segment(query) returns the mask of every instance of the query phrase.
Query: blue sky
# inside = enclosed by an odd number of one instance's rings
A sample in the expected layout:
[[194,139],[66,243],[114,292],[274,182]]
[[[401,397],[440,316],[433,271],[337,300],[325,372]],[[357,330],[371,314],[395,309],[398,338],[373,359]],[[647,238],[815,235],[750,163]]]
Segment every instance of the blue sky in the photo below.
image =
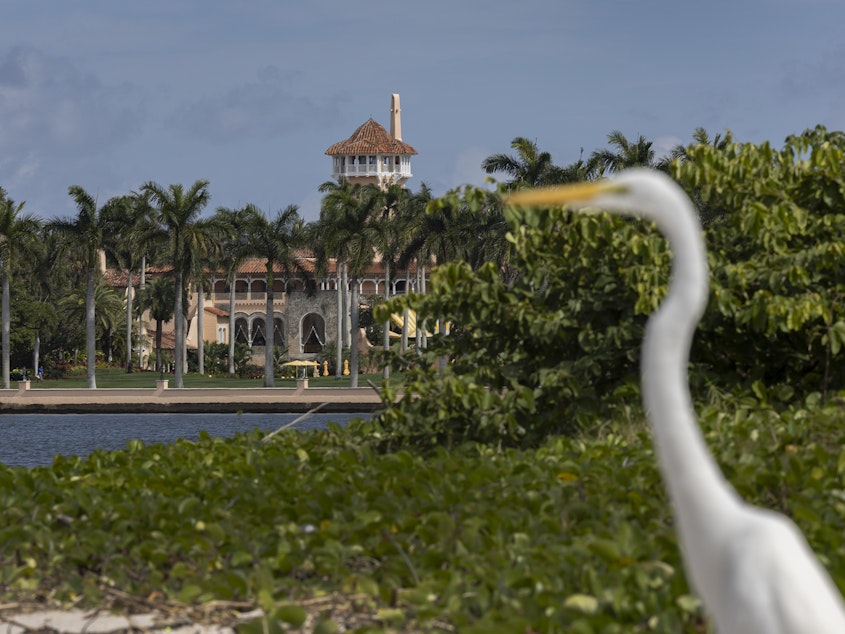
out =
[[319,185],[330,178],[330,160],[323,151],[372,116],[387,128],[391,92],[401,94],[403,138],[417,149],[410,188],[426,181],[437,194],[466,183],[482,184],[481,160],[492,153],[509,152],[513,137],[530,137],[561,166],[606,145],[606,135],[616,128],[632,139],[644,134],[662,154],[678,142],[687,142],[698,125],[715,134],[730,128],[738,140],[781,144],[785,136],[822,123],[831,129],[845,129],[845,4],[840,0],[510,0],[358,0],[142,0],[0,0],[0,184],[27,210],[44,218],[76,214],[66,189],[76,183],[101,199],[127,193],[149,180],[189,185],[201,177],[210,181],[211,209],[253,203],[268,212],[295,203],[308,221],[319,216]]

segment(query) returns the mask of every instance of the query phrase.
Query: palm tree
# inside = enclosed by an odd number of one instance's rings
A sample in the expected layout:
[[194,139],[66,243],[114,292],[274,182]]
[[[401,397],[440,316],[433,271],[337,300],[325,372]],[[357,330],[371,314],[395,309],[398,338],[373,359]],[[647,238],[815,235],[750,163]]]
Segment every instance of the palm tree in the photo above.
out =
[[48,336],[55,330],[58,323],[58,312],[55,305],[54,297],[59,286],[56,282],[55,268],[56,258],[54,244],[56,238],[42,227],[36,238],[38,245],[29,255],[32,265],[29,269],[28,284],[25,291],[31,304],[29,324],[33,331],[33,348],[32,367],[37,370],[41,365],[41,344],[43,336]]
[[234,378],[236,370],[235,295],[235,283],[239,266],[249,254],[249,238],[247,230],[249,214],[246,207],[236,210],[224,208],[218,208],[216,212],[222,223],[227,227],[221,251],[221,264],[226,273],[227,284],[229,288],[228,345],[228,374],[230,378]]
[[[77,217],[54,220],[47,225],[57,233],[67,239],[63,249],[71,248],[77,250],[84,264],[86,275],[86,319],[87,388],[96,389],[96,332],[95,309],[95,276],[100,264],[100,252],[107,246],[106,239],[109,226],[109,213],[97,208],[97,201],[80,186],[74,185],[67,190],[78,208]],[[114,204],[110,201],[107,205]]]
[[155,370],[160,373],[163,369],[162,362],[162,344],[163,324],[168,322],[172,319],[175,302],[175,285],[172,278],[163,275],[153,278],[151,282],[145,286],[139,297],[141,310],[149,310],[151,318],[156,321],[155,345],[156,349],[156,363]]
[[247,233],[249,240],[251,254],[265,260],[266,280],[265,352],[264,387],[274,387],[274,358],[275,318],[274,314],[275,288],[275,275],[277,268],[288,281],[295,275],[308,276],[297,256],[297,249],[303,244],[304,224],[295,205],[290,205],[278,211],[274,217],[268,219],[255,205],[248,205]]
[[[401,218],[402,232],[400,247],[397,262],[398,266],[405,268],[405,292],[410,293],[410,265],[417,257],[418,251],[412,244],[418,240],[417,232],[422,221],[429,203],[433,200],[433,195],[427,183],[422,183],[419,190],[415,192],[410,191],[399,208],[399,217]],[[401,347],[403,352],[408,348],[409,320],[410,310],[406,307],[403,312],[403,321]],[[424,279],[424,268],[417,259],[417,275]],[[421,285],[418,290],[423,290]],[[418,328],[417,333],[422,331]]]
[[142,265],[144,257],[144,247],[140,238],[151,222],[151,210],[146,196],[134,192],[132,195],[113,198],[104,207],[105,220],[108,225],[107,240],[109,251],[115,258],[119,266],[125,271],[126,277],[125,305],[126,315],[125,323],[126,329],[126,372],[131,373],[133,369],[132,364],[133,347],[132,326],[134,291],[133,279],[136,272]]
[[27,259],[29,254],[37,248],[39,243],[37,237],[41,222],[30,214],[21,215],[25,202],[17,204],[7,196],[5,190],[0,186],[0,266],[2,270],[2,323],[2,377],[4,389],[10,389],[10,335],[11,331],[10,296],[10,284],[13,263],[18,259]]
[[[710,146],[721,153],[733,143],[732,133],[728,130],[723,137],[720,133],[711,138],[704,127],[697,127],[693,134],[693,141],[690,145],[677,144],[669,154],[658,162],[656,167],[674,177],[675,173],[673,166],[688,161],[690,153],[694,148],[702,146]],[[724,217],[728,213],[724,208],[719,206],[712,200],[706,202],[702,200],[700,193],[700,187],[695,187],[690,195],[698,211],[700,220],[703,225],[708,225]]]
[[[407,189],[395,184],[390,184],[384,192],[383,205],[376,219],[378,230],[376,234],[377,241],[376,248],[380,255],[384,272],[384,288],[383,293],[385,301],[390,298],[392,268],[398,259],[407,234],[407,215],[403,213],[411,196]],[[383,323],[383,350],[388,353],[390,347],[390,319]],[[390,376],[390,364],[385,364],[383,371],[383,378],[387,380]]]
[[618,130],[613,130],[607,137],[608,143],[616,149],[596,150],[590,157],[587,163],[589,173],[594,177],[602,176],[608,173],[618,172],[624,169],[637,166],[646,167],[654,167],[655,152],[652,148],[652,142],[647,140],[641,134],[634,143],[630,141]]
[[536,143],[522,137],[515,137],[511,143],[511,147],[518,152],[516,156],[501,153],[492,155],[484,159],[481,166],[487,174],[504,173],[510,177],[509,184],[513,185],[518,184],[536,187],[567,182],[566,174],[561,168],[554,165],[550,152],[540,152]]
[[[125,305],[120,293],[99,275],[94,284],[94,298],[96,331],[102,335],[102,348],[108,361],[112,361],[115,336],[119,328],[123,326],[125,316],[124,311]],[[65,319],[68,323],[85,321],[87,313],[87,294],[72,291],[59,300],[58,305]]]
[[328,181],[319,186],[318,190],[327,194],[321,204],[321,210],[320,219],[307,227],[308,236],[307,240],[313,250],[317,264],[317,275],[321,277],[327,272],[330,259],[334,257],[335,263],[337,317],[335,355],[335,374],[337,379],[342,378],[342,367],[345,326],[345,320],[346,286],[343,282],[342,275],[343,265],[340,251],[335,251],[334,226],[331,220],[334,210],[328,207],[333,204],[329,198],[336,199],[340,197],[344,191],[350,191],[353,186],[347,181],[338,182]]
[[358,279],[374,259],[379,227],[372,220],[383,205],[383,192],[374,185],[352,185],[345,181],[339,184],[331,181],[320,186],[320,191],[327,192],[322,202],[320,221],[326,253],[335,254],[338,263],[343,262],[349,271],[351,291],[350,316],[352,337],[350,355],[351,387],[357,387],[359,362],[359,298]]
[[207,180],[197,180],[187,191],[179,184],[171,184],[167,189],[154,182],[146,182],[141,190],[148,194],[156,210],[158,227],[152,238],[166,244],[166,256],[173,268],[175,285],[174,313],[175,343],[175,368],[174,387],[184,388],[185,336],[185,315],[183,305],[185,288],[189,288],[192,274],[198,269],[200,260],[214,252],[222,242],[224,229],[219,219],[198,217],[210,199]]

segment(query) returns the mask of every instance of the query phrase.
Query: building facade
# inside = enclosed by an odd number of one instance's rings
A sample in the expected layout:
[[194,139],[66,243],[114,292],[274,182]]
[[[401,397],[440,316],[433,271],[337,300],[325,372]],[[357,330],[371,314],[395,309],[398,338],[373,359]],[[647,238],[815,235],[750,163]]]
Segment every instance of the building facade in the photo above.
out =
[[[264,365],[268,329],[273,328],[274,343],[292,359],[314,359],[329,342],[336,342],[343,325],[338,322],[338,286],[335,261],[330,261],[325,277],[316,281],[316,290],[309,294],[302,278],[284,279],[281,269],[275,281],[272,324],[267,323],[267,294],[265,261],[256,258],[243,262],[237,270],[232,288],[223,273],[209,275],[211,290],[201,298],[195,290],[188,298],[188,329],[186,339],[188,349],[196,349],[204,342],[228,343],[231,326],[230,311],[234,313],[235,340],[251,347],[253,364]],[[390,132],[372,119],[360,125],[350,137],[329,147],[324,153],[332,157],[332,176],[335,180],[385,187],[391,184],[404,185],[411,177],[411,157],[418,152],[402,140],[401,116],[399,94],[392,94],[390,113]],[[377,258],[369,270],[358,279],[360,297],[385,295],[385,270]],[[154,335],[157,324],[146,313],[141,320],[138,352],[141,366],[148,368],[154,348]],[[408,271],[396,271],[390,283],[390,296],[415,290],[418,284],[415,265]],[[173,320],[162,325],[164,350],[173,350]],[[124,272],[112,270],[106,272],[114,286],[126,288]],[[198,318],[200,309],[203,316],[201,333]],[[353,341],[352,333],[346,333],[345,341]],[[148,275],[165,274],[151,270]],[[133,285],[136,293],[140,279]],[[314,270],[313,263],[307,269]]]

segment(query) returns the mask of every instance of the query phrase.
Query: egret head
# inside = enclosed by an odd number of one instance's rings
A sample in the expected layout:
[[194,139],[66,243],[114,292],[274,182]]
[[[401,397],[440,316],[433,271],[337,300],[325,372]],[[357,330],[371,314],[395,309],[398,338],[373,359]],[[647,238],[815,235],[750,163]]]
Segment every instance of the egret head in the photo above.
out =
[[650,219],[665,227],[677,217],[680,210],[692,211],[689,199],[678,185],[665,174],[650,169],[636,168],[624,171],[612,178],[589,182],[514,192],[505,198],[505,202],[510,204],[543,207],[564,206],[573,209],[588,209],[603,210]]

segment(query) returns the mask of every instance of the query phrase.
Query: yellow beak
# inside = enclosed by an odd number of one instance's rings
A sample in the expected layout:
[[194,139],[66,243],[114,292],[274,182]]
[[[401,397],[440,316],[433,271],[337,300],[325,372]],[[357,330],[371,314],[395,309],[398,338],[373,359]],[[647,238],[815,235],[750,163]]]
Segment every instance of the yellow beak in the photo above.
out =
[[529,189],[515,192],[504,197],[504,203],[512,205],[535,206],[541,207],[560,206],[576,202],[586,202],[603,193],[617,189],[618,185],[611,181],[601,180],[603,181],[588,182],[534,189]]

